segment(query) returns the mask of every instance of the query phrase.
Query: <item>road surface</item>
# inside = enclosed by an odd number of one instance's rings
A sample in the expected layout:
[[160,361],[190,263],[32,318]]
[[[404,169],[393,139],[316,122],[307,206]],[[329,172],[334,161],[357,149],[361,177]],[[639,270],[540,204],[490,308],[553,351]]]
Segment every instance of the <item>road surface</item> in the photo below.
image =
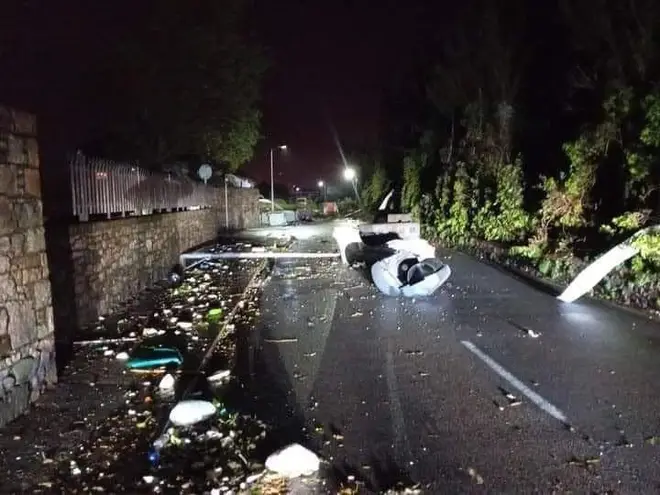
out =
[[[365,482],[368,490],[379,492],[405,477],[423,483],[425,493],[660,493],[660,324],[592,302],[565,304],[490,266],[462,254],[441,251],[440,255],[454,270],[449,283],[431,298],[417,301],[384,297],[356,271],[329,260],[277,261],[272,277],[264,290],[261,321],[252,338],[251,372],[262,401],[260,409],[281,426],[282,441],[300,440],[326,458],[337,475],[353,475]],[[299,227],[291,233],[299,238],[295,250],[334,250],[330,223],[315,227]]]

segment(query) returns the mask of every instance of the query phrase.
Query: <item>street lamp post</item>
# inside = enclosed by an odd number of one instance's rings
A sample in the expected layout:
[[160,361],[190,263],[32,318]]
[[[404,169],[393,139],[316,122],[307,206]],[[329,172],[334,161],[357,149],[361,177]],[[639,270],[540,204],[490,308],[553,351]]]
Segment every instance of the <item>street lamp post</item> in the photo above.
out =
[[323,199],[323,201],[326,201],[326,193],[325,184],[323,180],[321,180],[318,182],[318,186],[321,191]]
[[349,167],[345,167],[343,174],[344,174],[344,178],[348,181],[350,181],[353,187],[358,203],[360,200],[360,198],[356,183],[357,183],[357,174],[354,168]]
[[[274,213],[274,148],[270,148],[270,167],[271,189],[271,213]],[[284,145],[280,145],[276,147],[281,150],[286,150],[288,146]]]

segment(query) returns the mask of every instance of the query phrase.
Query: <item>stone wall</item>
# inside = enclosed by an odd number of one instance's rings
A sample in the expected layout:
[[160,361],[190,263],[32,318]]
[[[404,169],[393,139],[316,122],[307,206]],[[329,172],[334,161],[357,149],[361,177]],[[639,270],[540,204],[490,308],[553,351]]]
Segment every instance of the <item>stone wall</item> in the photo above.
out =
[[36,119],[32,115],[0,107],[0,382],[0,427],[24,412],[48,384],[56,382],[53,311],[44,233],[40,182],[39,157],[36,135]]
[[[104,221],[79,223],[71,225],[49,225],[49,251],[53,252],[52,259],[59,258],[63,261],[52,265],[52,279],[54,290],[54,303],[58,328],[81,328],[94,321],[101,315],[107,314],[141,290],[164,278],[177,262],[179,254],[192,248],[215,239],[220,231],[225,229],[224,191],[219,189],[218,207],[209,209],[169,213]],[[257,189],[230,189],[228,190],[229,216],[229,230],[242,229],[257,226],[259,219]]]

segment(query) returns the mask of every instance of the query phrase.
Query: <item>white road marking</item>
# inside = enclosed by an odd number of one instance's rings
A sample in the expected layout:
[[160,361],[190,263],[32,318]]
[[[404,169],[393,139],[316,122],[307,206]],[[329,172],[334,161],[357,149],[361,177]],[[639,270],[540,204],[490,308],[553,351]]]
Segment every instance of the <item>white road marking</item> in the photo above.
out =
[[501,377],[514,387],[545,412],[561,422],[567,423],[567,419],[564,413],[531,389],[504,368],[472,343],[467,341],[460,342],[469,350],[478,357]]

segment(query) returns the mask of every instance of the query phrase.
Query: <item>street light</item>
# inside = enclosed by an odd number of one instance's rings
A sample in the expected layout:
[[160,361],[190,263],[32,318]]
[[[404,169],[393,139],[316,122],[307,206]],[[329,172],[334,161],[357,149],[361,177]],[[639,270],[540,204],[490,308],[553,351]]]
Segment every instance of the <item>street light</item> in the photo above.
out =
[[323,201],[326,201],[326,191],[325,184],[323,180],[319,180],[318,182],[318,186],[321,191],[323,199]]
[[270,165],[271,187],[271,213],[274,213],[274,149],[279,149],[283,151],[287,151],[287,145],[280,145],[275,148],[270,148]]
[[345,180],[350,181],[353,187],[358,203],[360,200],[360,198],[356,183],[357,183],[357,173],[355,169],[351,167],[347,166],[344,169],[343,173]]

